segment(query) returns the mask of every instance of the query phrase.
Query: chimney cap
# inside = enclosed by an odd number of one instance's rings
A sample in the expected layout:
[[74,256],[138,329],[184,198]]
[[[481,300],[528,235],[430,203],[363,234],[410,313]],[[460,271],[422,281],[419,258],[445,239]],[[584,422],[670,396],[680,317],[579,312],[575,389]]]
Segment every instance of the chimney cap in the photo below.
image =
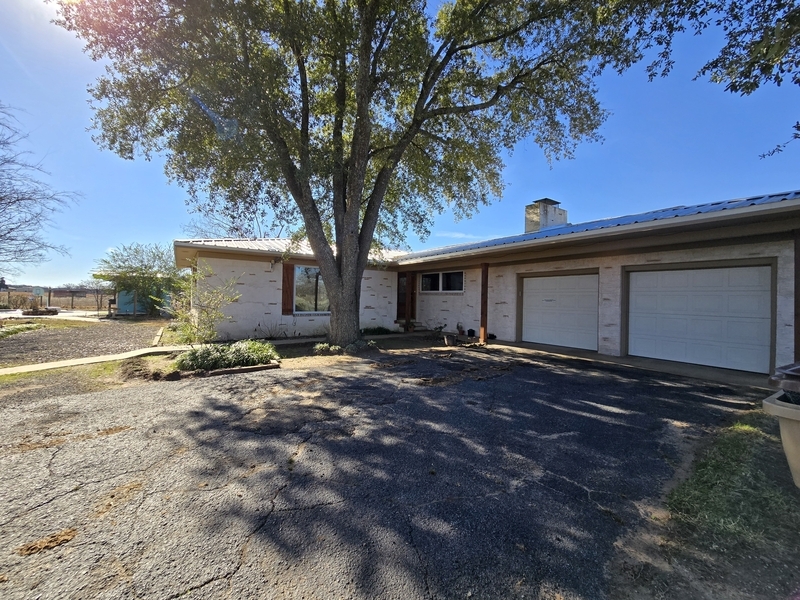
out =
[[561,203],[560,202],[547,197],[545,197],[538,200],[534,201],[534,204],[539,204],[539,203],[543,204],[552,205],[558,205]]

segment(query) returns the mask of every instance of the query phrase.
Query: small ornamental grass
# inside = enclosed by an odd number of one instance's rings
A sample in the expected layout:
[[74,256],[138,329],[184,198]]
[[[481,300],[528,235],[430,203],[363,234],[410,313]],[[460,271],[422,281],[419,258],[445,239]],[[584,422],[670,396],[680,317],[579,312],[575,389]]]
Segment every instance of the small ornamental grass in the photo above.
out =
[[327,343],[318,343],[314,345],[312,350],[315,355],[340,355],[343,351],[342,347],[337,345],[331,345]]
[[219,369],[267,364],[271,361],[281,359],[274,346],[270,343],[252,340],[244,340],[230,344],[205,345],[180,354],[176,360],[176,367],[182,371],[203,370],[207,371]]
[[30,331],[42,328],[42,324],[21,324],[19,325],[13,325],[7,326],[0,328],[0,339],[19,333]]

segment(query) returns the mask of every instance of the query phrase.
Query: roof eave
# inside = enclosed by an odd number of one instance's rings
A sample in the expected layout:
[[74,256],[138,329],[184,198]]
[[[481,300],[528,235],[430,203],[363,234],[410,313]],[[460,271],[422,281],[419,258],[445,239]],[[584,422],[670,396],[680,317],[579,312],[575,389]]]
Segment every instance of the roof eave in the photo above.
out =
[[787,199],[780,203],[744,207],[694,215],[680,216],[659,220],[654,220],[566,234],[498,245],[408,259],[398,258],[396,262],[397,266],[408,266],[461,258],[468,258],[510,251],[515,252],[564,244],[579,243],[589,240],[644,234],[656,230],[664,231],[711,223],[718,226],[746,218],[776,216],[783,213],[796,212],[800,206],[800,199]]

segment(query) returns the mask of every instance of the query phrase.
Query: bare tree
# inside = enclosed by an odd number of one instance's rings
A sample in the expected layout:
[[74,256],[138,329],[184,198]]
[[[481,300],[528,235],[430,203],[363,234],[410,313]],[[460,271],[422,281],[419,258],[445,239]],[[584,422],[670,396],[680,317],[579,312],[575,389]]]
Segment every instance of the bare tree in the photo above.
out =
[[105,298],[113,296],[113,284],[107,281],[95,278],[89,278],[80,282],[79,286],[94,297],[96,306],[98,313],[102,310]]
[[53,224],[54,215],[77,197],[74,193],[56,191],[41,179],[47,174],[38,163],[29,162],[28,157],[30,153],[19,149],[19,144],[27,137],[17,128],[17,121],[7,105],[0,103],[0,269],[6,273],[19,273],[21,264],[36,264],[45,261],[49,252],[68,254],[67,249],[48,240],[44,230]]

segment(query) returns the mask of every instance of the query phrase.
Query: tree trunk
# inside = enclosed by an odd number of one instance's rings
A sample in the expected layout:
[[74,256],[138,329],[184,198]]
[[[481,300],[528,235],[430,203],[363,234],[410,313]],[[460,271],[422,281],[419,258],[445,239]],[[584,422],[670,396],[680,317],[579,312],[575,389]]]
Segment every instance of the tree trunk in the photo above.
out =
[[329,342],[333,345],[338,345],[344,348],[360,339],[360,280],[355,293],[345,287],[338,293],[328,294],[331,305],[330,329]]

